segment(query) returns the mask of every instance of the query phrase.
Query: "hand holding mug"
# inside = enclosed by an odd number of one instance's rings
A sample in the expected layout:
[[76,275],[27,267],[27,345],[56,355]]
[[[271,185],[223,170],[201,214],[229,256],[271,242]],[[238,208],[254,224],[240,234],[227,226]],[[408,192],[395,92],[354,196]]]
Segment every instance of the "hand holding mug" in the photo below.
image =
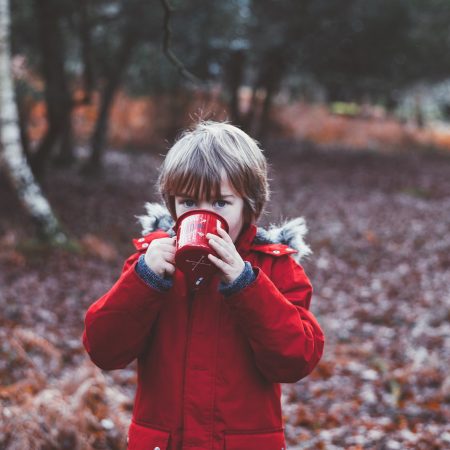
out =
[[175,241],[175,237],[170,237],[166,238],[154,239],[147,249],[145,256],[145,262],[151,270],[161,277],[175,274],[175,254],[176,250]]
[[236,248],[233,241],[227,232],[222,227],[218,226],[217,228],[219,236],[209,233],[207,235],[208,241],[211,246],[217,253],[218,257],[212,254],[208,254],[208,257],[222,273],[222,281],[226,283],[232,283],[242,272],[244,270],[245,264],[242,258]]

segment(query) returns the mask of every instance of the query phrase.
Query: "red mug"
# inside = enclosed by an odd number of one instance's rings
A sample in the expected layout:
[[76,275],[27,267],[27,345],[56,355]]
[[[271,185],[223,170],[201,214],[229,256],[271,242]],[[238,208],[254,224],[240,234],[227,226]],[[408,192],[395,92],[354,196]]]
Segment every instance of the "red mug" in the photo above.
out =
[[229,227],[227,221],[218,214],[208,210],[198,209],[197,210],[189,211],[179,216],[174,227],[177,236],[176,243],[175,264],[186,276],[190,285],[194,287],[198,286],[215,274],[218,270],[216,266],[210,261],[207,255],[211,254],[218,256],[216,252],[209,246],[207,235],[208,233],[219,235],[217,229],[219,225],[228,233]]

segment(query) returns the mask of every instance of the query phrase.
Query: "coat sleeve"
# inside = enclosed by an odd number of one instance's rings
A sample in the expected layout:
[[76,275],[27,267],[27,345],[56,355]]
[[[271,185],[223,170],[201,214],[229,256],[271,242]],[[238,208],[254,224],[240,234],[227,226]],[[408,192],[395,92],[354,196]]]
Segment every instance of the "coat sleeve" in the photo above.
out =
[[275,259],[270,278],[260,268],[254,267],[256,278],[252,283],[237,293],[226,298],[227,302],[236,318],[243,332],[247,337],[253,352],[256,364],[266,379],[273,382],[286,383],[293,383],[305,377],[312,371],[319,361],[323,353],[324,345],[324,334],[319,324],[314,316],[309,310],[312,293],[312,286],[302,267],[290,257],[286,255]]
[[165,294],[151,287],[142,280],[134,270],[140,253],[135,253],[126,260],[119,278],[110,290],[92,304],[88,309],[85,316],[85,326],[82,337],[83,344],[91,359],[100,369],[109,370],[124,368],[140,354],[145,346],[162,304],[167,299]]

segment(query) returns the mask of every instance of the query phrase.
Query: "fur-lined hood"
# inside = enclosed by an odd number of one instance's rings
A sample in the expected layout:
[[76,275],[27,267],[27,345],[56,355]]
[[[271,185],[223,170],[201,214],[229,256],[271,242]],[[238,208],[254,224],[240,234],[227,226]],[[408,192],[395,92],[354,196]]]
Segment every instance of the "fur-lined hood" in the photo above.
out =
[[[312,254],[311,248],[305,243],[304,238],[308,230],[305,221],[304,217],[297,217],[297,218],[285,221],[279,225],[271,224],[268,229],[257,227],[257,232],[253,242],[254,245],[274,244],[285,244],[299,253],[292,253],[292,257],[298,262],[302,259]],[[166,207],[159,203],[152,203],[148,202],[144,205],[147,213],[145,215],[135,216],[142,227],[142,235],[144,236],[157,230],[163,230],[173,237],[174,233],[173,228],[174,221]]]

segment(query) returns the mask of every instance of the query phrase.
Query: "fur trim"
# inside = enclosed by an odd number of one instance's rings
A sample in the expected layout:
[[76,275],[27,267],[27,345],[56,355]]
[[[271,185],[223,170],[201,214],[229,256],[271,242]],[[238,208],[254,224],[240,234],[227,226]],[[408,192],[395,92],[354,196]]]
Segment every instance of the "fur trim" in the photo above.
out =
[[278,243],[286,245],[298,251],[298,253],[292,254],[293,259],[299,262],[303,258],[310,256],[312,253],[311,247],[304,242],[304,237],[308,231],[304,217],[299,217],[294,219],[284,221],[281,225],[271,224],[268,230],[261,227],[257,227],[257,232],[253,242],[256,244],[265,244]]
[[174,221],[166,207],[159,203],[152,203],[148,202],[144,205],[147,212],[146,215],[139,216],[135,216],[138,220],[142,227],[142,235],[144,236],[151,232],[158,230],[162,230],[169,233],[171,235],[175,235],[172,229]]
[[[302,259],[309,256],[313,253],[309,245],[304,241],[304,237],[308,231],[304,217],[299,217],[294,219],[285,221],[279,225],[271,224],[267,230],[261,227],[257,227],[257,232],[253,242],[255,244],[284,244],[298,251],[298,253],[292,254],[293,259],[298,262]],[[167,232],[172,236],[175,234],[172,229],[174,221],[166,207],[159,203],[153,203],[145,202],[146,215],[135,216],[142,227],[142,235],[144,236],[153,231],[160,230]]]

